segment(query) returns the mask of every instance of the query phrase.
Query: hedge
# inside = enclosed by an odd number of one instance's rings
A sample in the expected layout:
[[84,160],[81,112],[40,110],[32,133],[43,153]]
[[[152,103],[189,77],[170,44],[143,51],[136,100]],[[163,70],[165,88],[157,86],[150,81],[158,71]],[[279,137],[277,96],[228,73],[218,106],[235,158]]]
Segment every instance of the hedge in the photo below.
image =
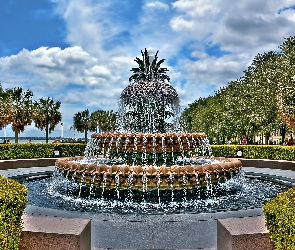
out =
[[55,149],[60,151],[60,156],[64,157],[73,156],[84,155],[84,151],[87,144],[79,143],[56,143],[58,144],[50,143],[42,143],[22,144],[18,144],[12,143],[14,144],[0,144],[0,160],[13,159],[20,159],[43,158],[50,158],[55,157],[54,153]]
[[288,189],[288,191],[281,193],[271,200],[265,204],[264,208],[263,208],[266,219],[266,226],[269,231],[269,235],[275,247],[275,249],[280,250],[282,249],[287,250],[295,249],[295,188]]
[[213,155],[219,157],[237,157],[237,152],[242,150],[243,156],[241,157],[245,158],[252,159],[263,159],[280,160],[284,160],[295,161],[295,146],[284,146],[262,145],[211,145]]
[[[86,144],[82,143],[60,143],[56,144],[52,143],[33,143],[31,144],[0,144],[0,159],[4,160],[7,159],[19,159],[42,158],[49,158],[54,157],[54,150],[59,150],[62,157],[79,156],[84,155]],[[262,159],[285,160],[295,160],[295,146],[284,146],[262,145],[211,145],[212,151],[212,156],[223,157],[227,157],[232,158],[237,157],[237,152],[240,151],[244,154],[242,157],[252,159]]]
[[27,203],[27,197],[28,189],[17,181],[0,176],[0,249],[6,249],[15,250],[19,249],[19,245],[22,229],[22,219],[21,219],[23,212],[26,207]]

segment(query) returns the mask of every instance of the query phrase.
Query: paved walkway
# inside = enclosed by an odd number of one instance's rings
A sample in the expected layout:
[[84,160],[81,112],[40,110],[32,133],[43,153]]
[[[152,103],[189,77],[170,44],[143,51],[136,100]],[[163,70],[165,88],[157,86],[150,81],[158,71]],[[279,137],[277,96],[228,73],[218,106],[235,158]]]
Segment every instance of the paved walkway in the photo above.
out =
[[[28,205],[24,213],[36,215],[49,216],[92,218],[92,250],[121,249],[183,249],[195,249],[212,250],[217,248],[217,219],[226,218],[250,217],[264,215],[261,208],[245,210],[213,213],[161,215],[140,215],[132,214],[124,215],[103,213],[97,214],[64,211],[39,207]],[[273,169],[245,167],[244,170],[247,175],[260,176],[264,178],[275,178],[279,182],[284,182],[291,186],[295,184],[295,171]],[[47,167],[23,169],[5,170],[0,170],[0,174],[8,177],[15,178],[23,176],[38,175],[42,176],[52,173],[54,166]]]

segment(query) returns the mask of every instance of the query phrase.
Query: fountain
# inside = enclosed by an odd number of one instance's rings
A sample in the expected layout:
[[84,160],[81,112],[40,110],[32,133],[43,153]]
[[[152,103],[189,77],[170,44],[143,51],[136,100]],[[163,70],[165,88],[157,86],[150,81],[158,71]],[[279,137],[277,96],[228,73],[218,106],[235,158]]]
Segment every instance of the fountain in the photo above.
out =
[[56,163],[56,169],[66,178],[81,185],[97,188],[139,190],[194,189],[225,182],[229,180],[241,171],[241,162],[236,159],[216,158],[212,156],[209,142],[205,133],[189,133],[181,132],[179,125],[179,98],[177,92],[169,83],[170,79],[166,73],[169,69],[160,67],[164,59],[158,61],[158,53],[147,52],[146,48],[142,55],[142,59],[138,58],[134,59],[140,67],[132,69],[133,74],[129,79],[130,84],[124,89],[120,97],[116,132],[94,133],[87,145],[84,156],[80,157],[59,158]]
[[[54,172],[41,179],[42,175],[33,176],[23,182],[29,189],[29,205],[27,212],[34,214],[73,217],[92,217],[92,246],[101,249],[207,249],[216,248],[216,219],[229,217],[252,216],[263,215],[262,207],[266,201],[288,188],[286,177],[278,178],[276,172],[272,175],[252,175],[248,168],[241,169],[241,162],[235,159],[215,158],[211,155],[211,149],[206,135],[202,133],[182,133],[178,123],[178,114],[179,98],[175,90],[168,83],[167,69],[161,69],[156,61],[157,53],[152,56],[144,50],[143,60],[135,59],[141,67],[132,69],[134,73],[130,79],[130,85],[122,92],[119,104],[117,131],[94,134],[87,145],[84,156],[57,159]],[[294,178],[291,184],[295,183]]]

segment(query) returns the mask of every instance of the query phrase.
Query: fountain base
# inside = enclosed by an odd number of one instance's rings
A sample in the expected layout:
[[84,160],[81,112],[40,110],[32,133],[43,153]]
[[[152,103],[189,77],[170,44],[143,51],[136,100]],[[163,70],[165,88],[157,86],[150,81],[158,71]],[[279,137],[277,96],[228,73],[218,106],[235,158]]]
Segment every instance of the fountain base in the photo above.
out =
[[[201,187],[224,182],[236,175],[240,171],[242,164],[238,159],[222,158],[209,158],[214,163],[210,164],[198,165],[199,164],[182,166],[174,165],[170,167],[164,166],[147,166],[111,165],[90,163],[95,161],[95,159],[91,159],[88,164],[82,157],[72,157],[70,158],[61,158],[56,161],[56,168],[68,179],[84,185],[98,187],[127,189],[128,188],[140,190],[144,188],[148,190],[159,189],[172,189],[195,188]],[[198,158],[204,161],[204,158]]]

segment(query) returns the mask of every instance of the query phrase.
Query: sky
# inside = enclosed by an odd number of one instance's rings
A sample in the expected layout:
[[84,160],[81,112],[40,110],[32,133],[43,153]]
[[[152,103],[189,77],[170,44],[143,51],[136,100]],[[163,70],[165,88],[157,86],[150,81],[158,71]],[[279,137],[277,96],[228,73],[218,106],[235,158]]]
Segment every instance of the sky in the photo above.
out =
[[[286,37],[295,36],[295,0],[158,0],[44,0],[0,0],[0,81],[4,89],[8,88],[21,87],[25,90],[30,89],[34,94],[33,100],[50,97],[61,102],[63,129],[59,123],[50,135],[59,137],[63,133],[64,137],[83,137],[83,135],[71,129],[74,114],[87,109],[91,112],[98,110],[117,110],[119,97],[123,89],[129,85],[128,79],[131,75],[130,69],[138,65],[133,61],[137,57],[141,57],[140,51],[146,48],[155,51],[159,50],[158,59],[166,59],[162,66],[169,68],[170,83],[178,91],[182,109],[199,98],[213,95],[219,88],[240,77],[251,63],[256,54],[278,49]],[[19,136],[42,136],[46,134],[33,126],[28,126]],[[9,125],[6,129],[6,136],[15,136]],[[4,130],[0,130],[0,138],[4,135]]]

